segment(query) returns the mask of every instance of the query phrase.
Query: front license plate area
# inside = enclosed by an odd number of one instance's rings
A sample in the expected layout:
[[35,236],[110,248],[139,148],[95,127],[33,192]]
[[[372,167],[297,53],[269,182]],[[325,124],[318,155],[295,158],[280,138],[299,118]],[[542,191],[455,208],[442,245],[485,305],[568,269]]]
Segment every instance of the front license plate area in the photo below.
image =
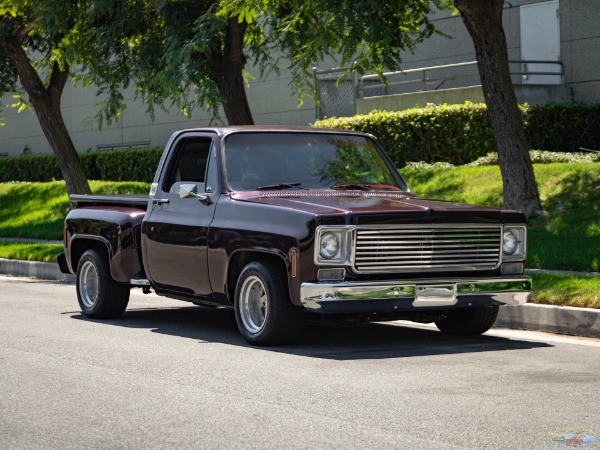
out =
[[456,286],[455,284],[450,284],[446,285],[416,286],[415,299],[412,304],[415,307],[429,307],[450,306],[457,303]]

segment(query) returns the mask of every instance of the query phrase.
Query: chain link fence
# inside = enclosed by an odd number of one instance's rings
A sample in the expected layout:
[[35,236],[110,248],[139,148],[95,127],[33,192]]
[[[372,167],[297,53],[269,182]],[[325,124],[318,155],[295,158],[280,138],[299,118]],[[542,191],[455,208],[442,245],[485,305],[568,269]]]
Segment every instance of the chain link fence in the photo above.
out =
[[339,80],[340,76],[347,72],[348,68],[340,68],[338,69],[315,70],[315,81],[318,94],[318,102],[316,111],[317,119],[323,119],[329,117],[346,117],[356,115],[356,101],[357,79],[356,72],[353,72],[343,79]]

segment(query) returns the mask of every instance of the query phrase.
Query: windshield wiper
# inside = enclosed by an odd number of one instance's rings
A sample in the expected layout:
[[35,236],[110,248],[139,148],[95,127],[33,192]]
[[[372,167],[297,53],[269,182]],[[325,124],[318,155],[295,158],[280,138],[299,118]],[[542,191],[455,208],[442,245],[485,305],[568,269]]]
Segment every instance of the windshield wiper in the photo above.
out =
[[[298,187],[302,186],[300,185],[302,184],[298,182],[296,183],[282,183],[267,185],[257,187],[256,190],[280,190]],[[301,188],[304,189],[306,188]]]
[[340,184],[332,186],[331,189],[336,190],[361,190],[366,191],[371,190],[371,187],[367,185],[363,184],[355,183],[350,183],[346,184]]

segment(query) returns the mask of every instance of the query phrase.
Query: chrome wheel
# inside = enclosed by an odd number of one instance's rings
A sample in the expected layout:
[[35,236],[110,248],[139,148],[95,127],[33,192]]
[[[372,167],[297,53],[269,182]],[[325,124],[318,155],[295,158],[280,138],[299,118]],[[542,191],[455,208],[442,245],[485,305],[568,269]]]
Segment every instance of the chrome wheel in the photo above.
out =
[[290,299],[286,273],[284,264],[275,261],[264,260],[250,262],[242,270],[237,279],[234,299],[236,323],[241,334],[252,345],[280,345],[288,343],[300,333],[304,322],[304,316],[303,309],[293,304]]
[[245,279],[240,290],[239,314],[244,326],[250,333],[255,334],[260,332],[263,328],[267,320],[268,311],[267,307],[269,301],[265,287],[263,283],[259,277],[253,275]]
[[91,261],[87,260],[82,265],[80,269],[80,275],[79,292],[81,301],[86,309],[92,309],[95,305],[98,299],[99,291],[99,278],[97,268]]

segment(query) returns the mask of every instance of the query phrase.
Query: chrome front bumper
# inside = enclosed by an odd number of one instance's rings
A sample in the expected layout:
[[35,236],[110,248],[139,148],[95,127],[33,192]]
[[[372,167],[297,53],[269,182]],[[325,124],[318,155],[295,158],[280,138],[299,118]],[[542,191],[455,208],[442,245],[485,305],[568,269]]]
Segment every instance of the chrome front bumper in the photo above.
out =
[[307,311],[319,313],[347,313],[390,312],[436,310],[476,306],[491,306],[520,305],[526,303],[531,295],[531,279],[527,277],[505,277],[486,279],[428,279],[374,282],[301,283],[301,302]]

